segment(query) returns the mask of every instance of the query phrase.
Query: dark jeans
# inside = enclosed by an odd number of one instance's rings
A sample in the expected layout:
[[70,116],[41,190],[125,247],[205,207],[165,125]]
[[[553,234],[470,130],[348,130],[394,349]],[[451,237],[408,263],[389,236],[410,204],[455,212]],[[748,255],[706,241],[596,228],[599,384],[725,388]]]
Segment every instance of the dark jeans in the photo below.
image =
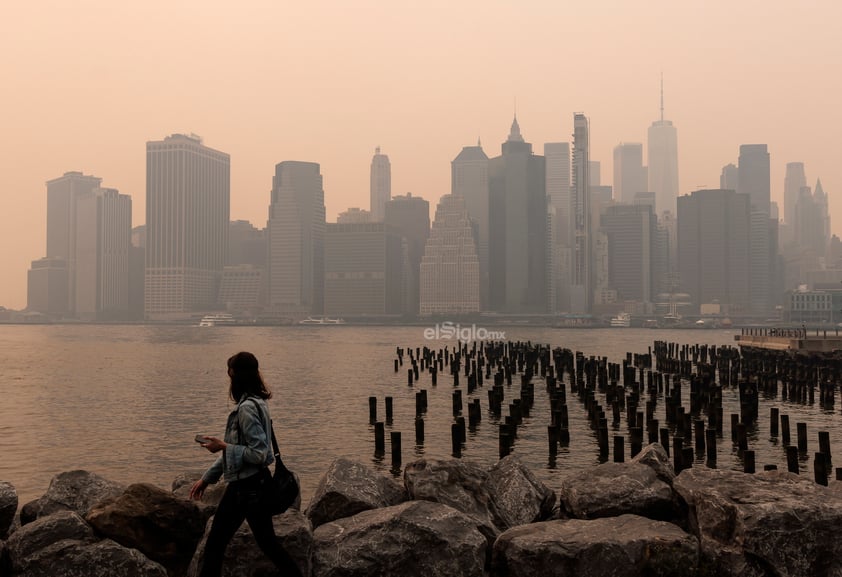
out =
[[275,536],[271,516],[257,505],[260,481],[272,476],[268,468],[251,477],[229,483],[216,511],[205,547],[203,565],[199,577],[220,577],[225,548],[245,518],[247,520],[259,547],[273,562],[283,576],[301,577],[301,572],[296,564],[280,544]]

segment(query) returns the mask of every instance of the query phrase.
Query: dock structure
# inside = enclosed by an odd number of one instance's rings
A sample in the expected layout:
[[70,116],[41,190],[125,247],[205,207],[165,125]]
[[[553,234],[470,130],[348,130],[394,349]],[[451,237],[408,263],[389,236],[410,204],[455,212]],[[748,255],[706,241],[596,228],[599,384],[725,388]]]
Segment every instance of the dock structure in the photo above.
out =
[[842,336],[837,328],[831,331],[818,329],[814,331],[803,328],[765,328],[741,328],[741,334],[735,336],[736,343],[741,349],[745,347],[779,351],[790,351],[794,353],[811,354],[821,354],[842,352]]

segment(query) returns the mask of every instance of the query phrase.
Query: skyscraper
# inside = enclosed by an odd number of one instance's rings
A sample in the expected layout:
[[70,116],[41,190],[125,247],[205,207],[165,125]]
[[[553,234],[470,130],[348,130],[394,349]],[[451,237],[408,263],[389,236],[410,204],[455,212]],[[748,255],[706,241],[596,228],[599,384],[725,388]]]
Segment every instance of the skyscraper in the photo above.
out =
[[570,144],[566,142],[544,144],[544,154],[546,166],[546,192],[549,204],[549,236],[548,247],[550,251],[549,258],[548,287],[551,306],[550,312],[569,311],[570,303],[570,258],[572,242],[570,217],[571,213],[571,190],[570,181],[571,163]]
[[391,167],[389,159],[387,155],[381,154],[379,145],[378,146],[372,159],[370,173],[370,210],[373,221],[382,221],[384,217],[384,205],[391,197]]
[[775,266],[777,259],[776,243],[772,243],[772,238],[778,239],[776,221],[770,221],[770,156],[765,144],[740,145],[740,152],[738,164],[738,172],[737,193],[749,195],[751,208],[750,227],[750,275],[751,311],[758,315],[766,315],[772,308],[777,296],[772,293],[775,285]]
[[739,172],[737,166],[732,163],[730,163],[722,168],[720,178],[720,190],[731,190],[738,191]]
[[678,244],[680,283],[683,291],[688,293],[695,306],[707,303],[719,302],[726,311],[743,312],[749,309],[750,298],[749,285],[749,231],[750,216],[749,197],[730,190],[698,190],[678,198]]
[[613,193],[615,201],[630,204],[634,202],[636,194],[646,192],[648,185],[646,168],[643,164],[643,146],[639,143],[621,143],[614,148],[613,173]]
[[145,314],[148,319],[179,318],[215,306],[219,284],[226,259],[230,208],[230,158],[228,154],[204,146],[199,136],[174,134],[161,141],[147,142],[146,222],[147,238],[145,285]]
[[589,131],[588,120],[583,113],[575,113],[574,118],[574,140],[573,147],[571,224],[573,228],[573,251],[571,295],[571,312],[589,313],[593,302],[593,242],[591,233],[592,219],[590,208],[589,149]]
[[617,292],[620,300],[648,303],[653,301],[655,281],[659,273],[655,268],[659,262],[655,257],[655,247],[657,228],[656,218],[650,205],[622,205],[608,206],[601,217],[601,229],[607,237],[608,247],[608,285]]
[[677,131],[672,122],[664,119],[663,80],[661,80],[660,119],[652,123],[648,131],[648,149],[647,154],[649,191],[654,192],[656,196],[656,215],[668,211],[675,215],[676,207],[676,202],[679,192],[678,158],[677,147]]
[[465,146],[451,164],[451,173],[452,177],[451,194],[463,197],[469,215],[476,229],[476,239],[480,265],[480,291],[481,307],[486,310],[489,299],[489,179],[488,172],[489,160],[478,141],[477,146]]
[[424,248],[430,233],[429,202],[422,198],[408,193],[404,195],[397,195],[385,204],[385,217],[384,222],[398,231],[406,239],[407,261],[407,272],[405,276],[405,294],[406,312],[411,315],[415,315],[419,313],[420,293],[420,265],[424,252]]
[[268,304],[271,311],[296,316],[323,313],[325,212],[323,182],[319,164],[310,162],[285,161],[276,165],[267,225],[268,255]]
[[421,316],[440,315],[457,315],[480,312],[479,262],[474,236],[474,229],[463,197],[451,194],[442,196],[438,205],[430,236],[427,242],[421,264],[421,288],[420,311]]
[[[76,268],[75,264],[76,246],[76,209],[78,199],[99,188],[102,178],[86,175],[81,172],[67,172],[62,176],[47,182],[47,258],[52,259],[60,258],[65,261],[65,269],[67,276],[67,299],[66,310],[71,316],[75,313],[76,299],[75,292]],[[62,268],[50,267],[53,276],[57,275],[61,269]]]
[[489,247],[490,263],[490,309],[499,312],[521,314],[547,313],[549,304],[547,293],[547,227],[546,170],[544,157],[532,154],[532,145],[524,141],[515,117],[507,141],[502,144],[502,155],[489,160],[489,207],[490,229]]
[[738,179],[737,192],[750,195],[752,209],[770,215],[770,156],[766,144],[741,144],[738,165]]
[[786,169],[784,185],[784,221],[791,226],[795,224],[796,216],[796,205],[801,189],[807,185],[804,162],[791,162],[786,164]]
[[130,317],[130,293],[129,289],[131,256],[131,198],[113,189],[99,188],[77,199],[76,241],[74,261],[76,265],[75,311],[78,318],[85,320],[124,320]]

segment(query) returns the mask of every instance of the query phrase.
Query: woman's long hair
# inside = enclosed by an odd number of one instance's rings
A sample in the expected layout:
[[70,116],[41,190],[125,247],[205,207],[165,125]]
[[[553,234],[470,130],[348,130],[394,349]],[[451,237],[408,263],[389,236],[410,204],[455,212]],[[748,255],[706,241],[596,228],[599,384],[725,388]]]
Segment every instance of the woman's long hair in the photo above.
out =
[[255,396],[265,399],[271,398],[272,394],[265,384],[260,373],[257,359],[251,352],[239,352],[229,358],[227,362],[230,381],[229,395],[237,403],[245,396]]

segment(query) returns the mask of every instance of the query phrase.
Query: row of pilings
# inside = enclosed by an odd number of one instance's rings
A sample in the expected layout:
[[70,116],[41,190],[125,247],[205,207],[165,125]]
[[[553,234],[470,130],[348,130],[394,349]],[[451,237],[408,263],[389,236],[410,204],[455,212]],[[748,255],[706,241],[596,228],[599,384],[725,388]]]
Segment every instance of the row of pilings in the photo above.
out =
[[[425,444],[425,420],[428,416],[428,390],[419,387],[423,374],[432,387],[451,386],[451,454],[458,459],[468,443],[468,430],[476,432],[485,416],[495,424],[499,457],[507,456],[516,446],[520,429],[526,424],[533,427],[541,417],[546,419],[547,453],[552,465],[560,448],[595,438],[599,462],[625,460],[627,454],[633,458],[646,443],[660,442],[671,456],[677,472],[701,462],[716,468],[719,444],[737,453],[746,473],[756,471],[755,452],[749,444],[750,432],[757,433],[760,399],[813,405],[817,395],[822,409],[833,408],[842,364],[835,358],[728,346],[688,345],[656,341],[646,354],[628,352],[620,363],[563,348],[523,341],[478,341],[435,349],[430,347],[396,348],[394,372],[406,371],[406,386],[416,387],[414,432],[416,448]],[[797,444],[791,444],[789,415],[772,406],[769,413],[769,437],[783,446],[788,470],[799,474],[808,451],[807,424],[796,422]],[[384,398],[386,423],[377,419],[377,397],[369,397],[369,422],[374,431],[375,458],[382,459],[386,452],[385,426],[393,426],[393,397]],[[829,432],[818,431],[819,449],[812,463],[816,481],[825,484],[832,468]],[[400,471],[402,459],[400,430],[390,431],[392,471]],[[571,431],[569,402],[577,403],[587,422],[586,434]],[[740,408],[727,416],[723,414],[723,390],[737,391]],[[536,383],[546,396],[544,415],[533,414]],[[767,463],[763,469],[776,469],[777,463]],[[837,478],[842,477],[842,469],[836,469]]]

